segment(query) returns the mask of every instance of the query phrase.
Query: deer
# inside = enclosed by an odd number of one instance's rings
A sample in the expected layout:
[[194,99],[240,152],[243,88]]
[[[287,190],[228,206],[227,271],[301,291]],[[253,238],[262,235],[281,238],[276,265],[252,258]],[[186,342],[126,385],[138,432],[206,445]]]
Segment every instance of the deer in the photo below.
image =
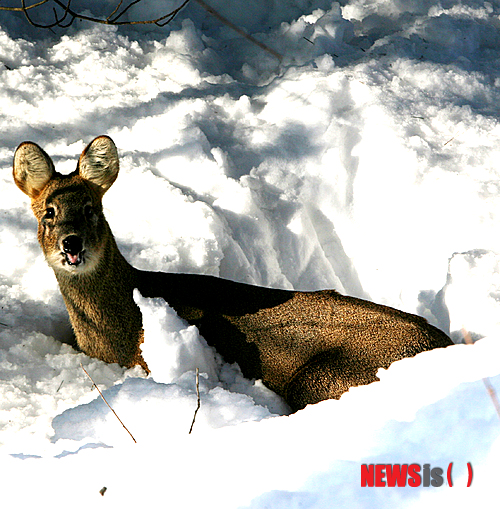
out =
[[378,380],[377,373],[380,368],[386,369],[394,362],[432,349],[446,347],[453,344],[446,334],[419,316],[365,300],[341,294],[334,290],[300,291],[269,288],[233,281],[210,275],[145,271],[134,268],[121,254],[103,211],[102,198],[119,174],[118,150],[110,137],[103,135],[94,139],[83,151],[73,172],[65,175],[57,172],[50,156],[34,142],[22,142],[14,153],[13,174],[15,183],[31,200],[31,208],[38,222],[37,237],[47,263],[53,270],[66,306],[79,349],[89,356],[128,368],[139,365],[149,374],[149,370],[141,352],[144,335],[141,312],[133,297],[134,289],[138,289],[143,297],[162,298],[188,323],[197,326],[202,337],[229,363],[237,363],[246,378],[262,380],[263,384],[283,398],[293,412],[327,399],[337,399],[352,387],[369,384]]

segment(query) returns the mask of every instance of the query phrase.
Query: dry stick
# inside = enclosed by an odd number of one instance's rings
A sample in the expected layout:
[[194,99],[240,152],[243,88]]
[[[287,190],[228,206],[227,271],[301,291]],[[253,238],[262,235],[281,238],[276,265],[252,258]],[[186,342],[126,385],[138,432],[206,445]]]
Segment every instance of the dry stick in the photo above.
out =
[[[26,0],[21,0],[21,7],[6,7],[0,6],[0,11],[10,11],[23,13],[30,24],[38,28],[50,29],[56,26],[63,28],[69,27],[75,19],[83,20],[101,24],[116,25],[153,24],[162,27],[169,23],[187,4],[191,0],[184,0],[180,6],[169,13],[155,19],[140,21],[117,21],[130,7],[143,0],[134,0],[118,14],[116,14],[124,0],[120,0],[117,6],[106,19],[97,18],[78,13],[71,9],[70,5],[73,0],[66,0],[66,3],[60,0],[43,0],[31,5],[26,5]],[[54,8],[54,22],[45,25],[38,23],[33,20],[28,12],[29,11],[49,2],[52,1],[65,11],[60,18]],[[66,18],[72,18],[64,26],[62,23]],[[114,14],[115,18],[111,19]]]
[[89,374],[84,368],[82,363],[80,363],[81,366],[86,375],[87,375],[92,382],[93,386],[96,388],[100,395],[103,400],[116,417],[123,427],[128,433],[135,443],[137,443],[137,442],[134,437],[128,429],[121,420],[113,409],[109,404],[104,397],[102,393],[92,378]]
[[[35,22],[31,17],[28,11],[49,2],[50,0],[43,0],[31,5],[26,5],[26,0],[21,0],[21,7],[6,7],[0,6],[0,10],[19,12],[23,13],[30,24],[36,27],[41,28],[50,29],[56,26],[63,28],[69,27],[75,19],[83,20],[101,24],[118,25],[153,24],[162,27],[171,22],[182,9],[187,5],[190,0],[184,0],[181,5],[169,13],[155,19],[140,21],[118,21],[132,6],[142,1],[140,0],[133,0],[118,13],[119,9],[123,4],[123,0],[119,0],[116,6],[110,14],[104,19],[97,18],[76,12],[70,7],[72,0],[66,0],[66,4],[61,0],[52,0],[57,5],[65,11],[60,18],[54,8],[54,22],[45,25]],[[256,39],[244,31],[202,0],[194,0],[210,14],[249,41],[270,54],[280,61],[284,58],[282,55]],[[66,24],[62,24],[68,17],[70,19]]]
[[497,394],[490,381],[489,378],[483,378],[483,383],[484,383],[489,394],[493,402],[493,404],[496,410],[499,417],[500,417],[500,402],[498,398]]
[[[116,21],[128,11],[134,5],[141,2],[141,0],[134,0],[118,14],[116,16],[113,20],[114,21]],[[108,20],[110,19],[112,15],[111,15],[107,18]],[[120,0],[120,6],[122,3],[122,1]],[[119,6],[118,6],[116,10],[117,10]]]
[[19,7],[4,7],[0,6],[0,10],[19,12],[23,12],[29,9],[35,8],[46,3],[50,1],[51,0],[41,0],[41,1],[35,4],[29,5],[31,6]]
[[[498,415],[500,418],[500,402],[498,398],[497,394],[488,377],[482,379],[488,393],[492,401]],[[465,341],[467,345],[472,345],[473,343],[470,333],[464,328],[462,328],[462,332]]]
[[454,140],[463,133],[459,132],[456,134],[450,139],[445,143],[444,144],[443,146],[445,146],[452,142]]
[[200,408],[201,404],[200,398],[199,383],[199,368],[196,368],[196,381],[197,401],[197,405],[193,418],[189,432],[190,435],[192,432],[196,417],[197,413]]
[[257,40],[252,36],[248,34],[222,15],[217,11],[202,0],[195,0],[197,3],[213,16],[239,34],[251,42],[270,54],[276,58],[280,61],[283,59],[283,56],[263,43]]
[[123,2],[123,0],[120,0],[115,9],[107,16],[106,20],[109,21],[113,16],[119,9],[121,6]]
[[68,2],[65,8],[64,14],[62,18],[58,18],[57,12],[54,7],[53,10],[55,18],[55,22],[47,25],[38,24],[31,19],[27,9],[31,6],[25,6],[25,0],[21,0],[22,6],[21,8],[28,22],[32,25],[37,28],[45,28],[50,29],[56,26],[59,26],[65,28],[71,25],[72,21],[67,25],[62,25],[62,22],[65,20],[69,13],[71,13],[70,6],[72,0],[68,0]]
[[187,4],[191,0],[185,0],[180,6],[169,13],[153,20],[139,21],[117,21],[131,6],[142,1],[140,0],[135,0],[130,4],[119,14],[112,20],[108,19],[118,10],[122,3],[121,0],[118,6],[109,17],[105,20],[78,14],[69,9],[69,4],[72,0],[68,0],[68,4],[65,8],[64,3],[59,0],[52,0],[61,7],[66,9],[72,17],[97,23],[115,25],[124,25],[147,24],[155,24],[158,26],[162,27],[169,23]]

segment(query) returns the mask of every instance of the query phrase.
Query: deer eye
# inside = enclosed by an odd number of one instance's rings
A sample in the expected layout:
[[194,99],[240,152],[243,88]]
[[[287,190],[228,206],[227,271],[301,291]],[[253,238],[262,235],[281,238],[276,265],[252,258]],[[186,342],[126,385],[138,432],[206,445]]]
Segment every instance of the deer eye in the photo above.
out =
[[86,205],[84,208],[84,214],[87,219],[91,219],[93,217],[94,213],[94,212],[91,206],[90,205]]
[[53,219],[55,216],[55,209],[52,207],[48,207],[45,212],[44,220],[45,219]]

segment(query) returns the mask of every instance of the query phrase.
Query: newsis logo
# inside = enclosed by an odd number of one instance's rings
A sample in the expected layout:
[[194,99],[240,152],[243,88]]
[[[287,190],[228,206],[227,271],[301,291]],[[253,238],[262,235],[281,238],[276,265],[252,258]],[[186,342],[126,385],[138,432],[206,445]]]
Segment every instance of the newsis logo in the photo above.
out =
[[[423,468],[418,464],[361,464],[361,487],[417,487],[421,486],[426,487],[440,487],[445,483],[444,474],[444,470],[439,467],[433,467],[429,464],[424,464]],[[446,480],[449,487],[453,487],[452,474],[453,463],[449,463],[446,473]],[[467,487],[471,486],[473,475],[472,467],[471,463],[467,463],[468,473],[468,480]]]

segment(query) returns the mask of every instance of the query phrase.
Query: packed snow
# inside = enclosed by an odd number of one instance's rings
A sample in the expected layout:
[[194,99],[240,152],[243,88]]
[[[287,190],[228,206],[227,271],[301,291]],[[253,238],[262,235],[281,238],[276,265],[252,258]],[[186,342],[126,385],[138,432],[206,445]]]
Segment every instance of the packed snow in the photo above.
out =
[[[152,25],[115,27],[76,21],[68,30],[32,28],[20,14],[0,11],[0,387],[1,499],[4,506],[26,507],[42,503],[80,507],[165,507],[235,509],[333,508],[492,507],[497,496],[500,420],[492,399],[500,390],[500,169],[500,8],[497,2],[472,1],[350,0],[210,1],[211,7],[282,56],[281,61],[218,21],[193,0],[164,29]],[[113,137],[122,160],[119,178],[104,198],[105,212],[123,254],[134,266],[148,270],[203,273],[264,286],[305,290],[329,288],[421,315],[451,335],[456,345],[402,360],[379,372],[380,382],[352,389],[339,400],[324,401],[291,415],[285,403],[257,380],[245,380],[237,365],[229,365],[163,301],[134,294],[143,314],[145,333],[144,355],[153,373],[106,364],[74,350],[67,314],[54,277],[42,256],[28,199],[17,189],[10,174],[14,150],[24,139],[39,143],[52,157],[59,171],[71,172],[84,145],[102,133]],[[453,486],[382,488],[361,487],[360,474],[362,464],[426,464],[446,470],[453,461]],[[145,19],[161,15],[180,2],[143,0],[127,12],[128,19]],[[117,2],[79,1],[72,8],[102,16],[110,13]],[[84,368],[137,443],[103,401]],[[52,11],[41,8],[37,20],[51,21]],[[469,489],[467,463],[472,464],[474,476]],[[200,407],[189,435],[199,396]]]

